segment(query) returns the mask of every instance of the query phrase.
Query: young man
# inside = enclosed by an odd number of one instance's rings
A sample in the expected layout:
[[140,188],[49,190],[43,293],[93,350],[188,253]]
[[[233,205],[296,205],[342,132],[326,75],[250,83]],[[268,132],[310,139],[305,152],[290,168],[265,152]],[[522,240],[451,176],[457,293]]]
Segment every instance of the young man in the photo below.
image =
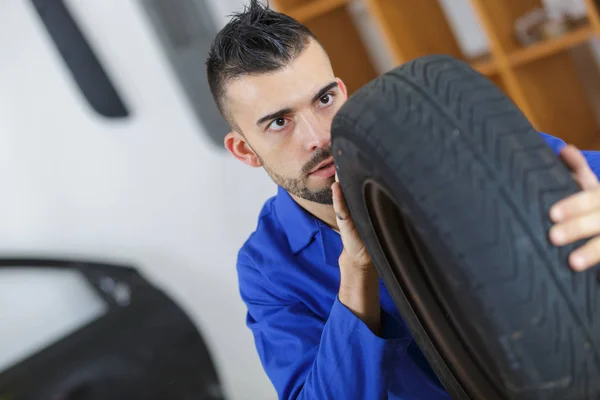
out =
[[[254,334],[256,346],[263,365],[281,399],[420,399],[450,399],[410,335],[385,288],[379,280],[368,254],[356,231],[335,178],[335,169],[330,148],[330,127],[333,117],[347,98],[345,84],[334,75],[328,56],[310,31],[293,19],[273,11],[253,0],[243,12],[235,15],[216,37],[207,62],[207,73],[214,100],[231,127],[224,144],[234,157],[252,167],[263,167],[279,188],[277,195],[267,201],[259,216],[257,228],[240,250],[237,264],[241,295],[248,309],[247,324]],[[556,205],[552,212],[556,224],[551,231],[551,237],[557,245],[600,234],[600,193],[596,176],[588,164],[600,173],[600,160],[596,153],[583,153],[555,138],[543,135],[570,167],[584,190],[579,194]],[[571,255],[573,268],[584,269],[600,260],[600,238],[594,238]]]

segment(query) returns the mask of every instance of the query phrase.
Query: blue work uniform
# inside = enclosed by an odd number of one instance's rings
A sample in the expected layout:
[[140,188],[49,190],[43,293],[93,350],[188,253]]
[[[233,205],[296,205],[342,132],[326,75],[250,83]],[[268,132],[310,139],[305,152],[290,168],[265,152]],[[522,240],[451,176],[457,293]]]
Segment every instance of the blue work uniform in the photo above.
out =
[[[247,307],[247,324],[253,333],[260,360],[280,399],[302,399],[377,400],[381,399],[424,400],[451,400],[417,346],[384,285],[380,282],[382,326],[380,336],[373,334],[367,326],[339,301],[337,295],[340,283],[338,259],[342,249],[341,237],[338,233],[300,207],[285,190],[279,188],[276,196],[267,200],[260,213],[257,228],[245,243],[239,253],[237,266],[241,296]],[[600,171],[600,153],[588,151],[583,153],[597,176]],[[557,152],[566,144],[561,140],[542,133],[550,147]]]

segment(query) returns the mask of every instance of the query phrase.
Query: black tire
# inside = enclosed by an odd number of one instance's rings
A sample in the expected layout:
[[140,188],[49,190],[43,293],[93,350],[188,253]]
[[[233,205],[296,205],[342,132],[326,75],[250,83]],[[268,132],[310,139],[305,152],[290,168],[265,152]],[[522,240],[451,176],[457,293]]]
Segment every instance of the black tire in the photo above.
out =
[[63,269],[79,272],[107,307],[101,316],[5,370],[0,370],[0,400],[47,400],[52,399],[79,400],[223,400],[221,385],[211,354],[198,328],[180,306],[159,288],[154,286],[132,266],[77,260],[30,259],[24,258],[0,258],[0,272],[5,268]]
[[448,56],[427,56],[407,63],[365,85],[349,99],[335,117],[332,127],[332,146],[342,189],[359,231],[390,294],[436,374],[454,399],[541,399],[574,400],[600,398],[600,295],[595,271],[575,273],[568,267],[567,256],[577,244],[558,248],[550,244],[547,234],[551,224],[548,215],[551,204],[580,190],[565,166],[515,105],[495,85],[463,63]]

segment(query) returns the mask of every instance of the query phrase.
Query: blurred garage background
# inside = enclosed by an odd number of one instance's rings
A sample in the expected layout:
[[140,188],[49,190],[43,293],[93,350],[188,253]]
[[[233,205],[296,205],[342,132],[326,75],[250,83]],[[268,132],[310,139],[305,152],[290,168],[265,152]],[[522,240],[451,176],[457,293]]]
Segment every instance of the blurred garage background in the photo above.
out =
[[[204,74],[204,61],[212,38],[231,12],[241,10],[244,0],[3,0],[0,4],[0,274],[0,400],[41,399],[275,399],[275,395],[255,353],[253,340],[245,325],[245,310],[238,293],[235,261],[238,248],[254,228],[259,208],[276,189],[264,173],[243,167],[222,149],[222,139],[227,129],[211,100]],[[600,84],[598,64],[600,57],[600,9],[596,0],[273,0],[269,4],[307,24],[319,37],[332,58],[333,66],[352,92],[370,80],[401,63],[426,54],[443,53],[462,58],[501,87],[539,129],[588,149],[600,148]]]

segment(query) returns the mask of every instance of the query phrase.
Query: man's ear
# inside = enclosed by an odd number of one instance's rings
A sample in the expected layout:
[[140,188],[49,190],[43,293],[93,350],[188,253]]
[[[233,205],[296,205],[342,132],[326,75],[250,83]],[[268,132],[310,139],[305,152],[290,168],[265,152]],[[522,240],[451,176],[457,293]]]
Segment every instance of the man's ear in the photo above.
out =
[[343,94],[346,99],[347,99],[348,95],[347,88],[343,81],[338,77],[336,77],[336,80],[341,93]]
[[236,158],[246,164],[252,167],[258,167],[262,166],[259,158],[243,136],[239,132],[231,131],[226,135],[224,140],[224,144],[228,151]]

